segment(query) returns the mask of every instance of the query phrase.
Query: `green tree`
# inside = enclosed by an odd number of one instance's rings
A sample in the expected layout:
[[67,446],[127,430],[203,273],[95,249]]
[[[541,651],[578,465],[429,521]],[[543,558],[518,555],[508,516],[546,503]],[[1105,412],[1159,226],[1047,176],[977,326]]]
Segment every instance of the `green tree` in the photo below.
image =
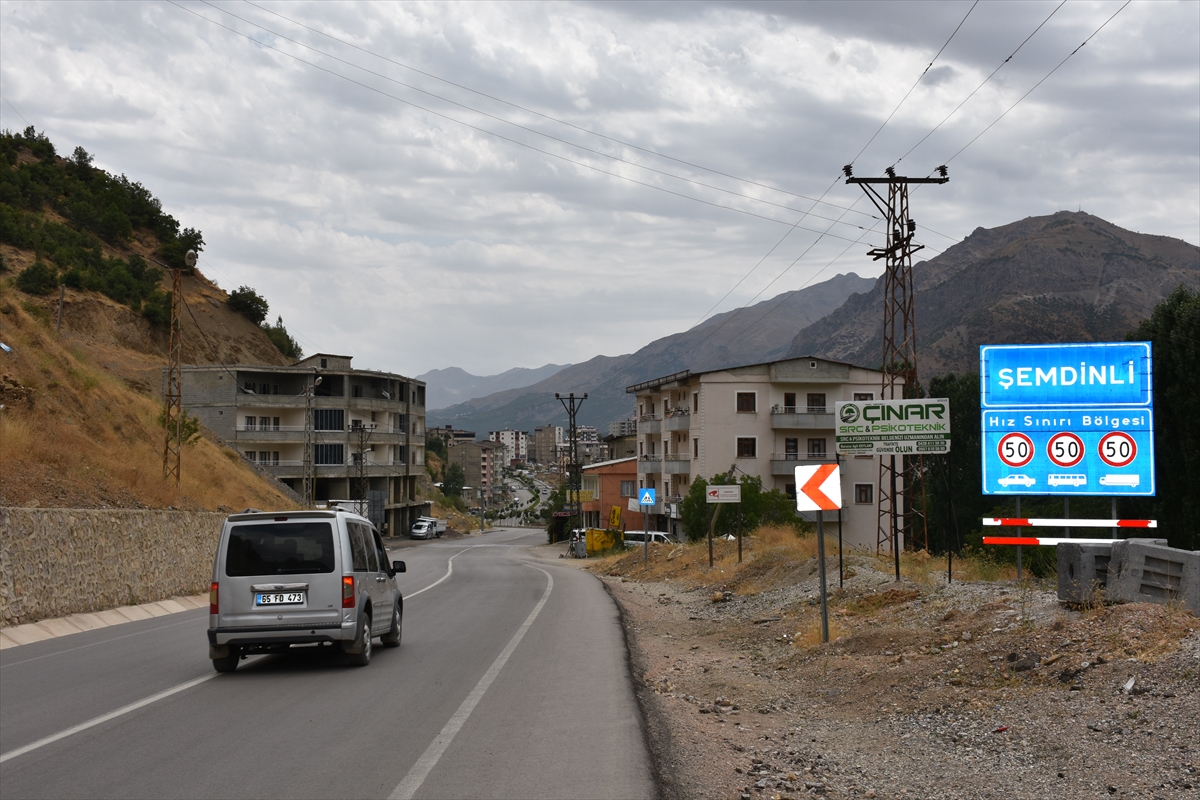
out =
[[16,287],[30,294],[41,295],[50,294],[58,285],[56,271],[43,262],[39,260],[32,265],[21,271],[16,278]]
[[268,301],[248,286],[242,286],[229,294],[228,304],[230,308],[241,313],[257,325],[261,325],[265,321],[269,308]]
[[429,434],[426,439],[426,450],[431,453],[435,454],[444,459],[447,457],[447,449],[445,440],[442,436],[434,434]]
[[264,325],[263,328],[273,343],[282,354],[295,360],[303,358],[303,351],[299,344],[288,332],[280,315],[274,325]]
[[800,532],[805,524],[796,512],[794,500],[776,489],[765,490],[759,477],[746,475],[731,481],[729,474],[718,474],[707,480],[700,478],[694,480],[680,508],[682,526],[689,540],[696,541],[706,537],[712,514],[718,515],[714,535],[736,534],[739,522],[737,505],[728,504],[707,504],[706,492],[708,485],[725,485],[741,483],[741,524],[743,533],[747,533],[764,524],[791,526]]
[[1152,342],[1155,423],[1154,435],[1156,494],[1155,498],[1129,498],[1121,501],[1118,508],[1122,516],[1158,519],[1157,535],[1166,537],[1172,546],[1190,550],[1200,549],[1200,393],[1200,293],[1180,285],[1169,297],[1157,305],[1149,319],[1143,321],[1126,339]]
[[465,483],[465,473],[461,465],[455,463],[451,463],[446,466],[443,472],[442,490],[443,494],[449,497],[461,497]]

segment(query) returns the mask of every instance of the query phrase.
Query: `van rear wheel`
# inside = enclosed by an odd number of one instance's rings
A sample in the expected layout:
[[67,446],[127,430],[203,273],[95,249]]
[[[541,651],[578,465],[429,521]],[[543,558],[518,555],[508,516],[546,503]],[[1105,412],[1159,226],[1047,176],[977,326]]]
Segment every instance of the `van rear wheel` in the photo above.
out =
[[240,653],[237,648],[229,647],[229,655],[224,657],[212,658],[213,668],[220,673],[230,673],[236,670],[240,657]]

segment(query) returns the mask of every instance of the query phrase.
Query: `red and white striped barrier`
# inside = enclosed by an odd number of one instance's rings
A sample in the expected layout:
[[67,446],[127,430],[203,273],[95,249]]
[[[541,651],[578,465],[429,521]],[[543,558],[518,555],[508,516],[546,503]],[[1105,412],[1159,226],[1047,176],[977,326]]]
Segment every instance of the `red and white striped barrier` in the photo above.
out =
[[990,545],[1056,546],[1061,543],[1092,544],[1102,544],[1111,545],[1117,539],[1073,538],[1018,537],[1010,537],[998,536],[992,537],[984,536],[983,544]]
[[982,518],[983,525],[988,526],[1017,527],[1057,527],[1140,528],[1157,528],[1157,520],[1084,519],[1042,518]]

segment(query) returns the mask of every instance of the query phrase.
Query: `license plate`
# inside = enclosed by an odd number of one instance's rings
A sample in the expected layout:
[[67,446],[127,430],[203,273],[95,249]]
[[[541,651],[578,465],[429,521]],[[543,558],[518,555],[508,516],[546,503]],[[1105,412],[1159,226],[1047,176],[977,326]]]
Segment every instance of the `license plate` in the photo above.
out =
[[255,606],[261,606],[292,605],[303,605],[306,600],[305,592],[264,592],[256,593]]

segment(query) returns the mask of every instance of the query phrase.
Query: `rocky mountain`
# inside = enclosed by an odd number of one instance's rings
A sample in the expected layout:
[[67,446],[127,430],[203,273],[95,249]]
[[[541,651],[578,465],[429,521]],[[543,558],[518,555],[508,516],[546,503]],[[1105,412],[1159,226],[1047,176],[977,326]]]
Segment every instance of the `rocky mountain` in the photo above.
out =
[[542,424],[564,424],[567,415],[553,393],[590,393],[578,418],[580,424],[595,425],[604,432],[608,422],[629,417],[634,404],[624,388],[636,382],[686,369],[706,369],[769,360],[783,355],[796,331],[818,320],[856,293],[870,291],[875,281],[850,273],[749,306],[712,317],[687,331],[658,339],[632,354],[611,357],[601,356],[566,368],[548,378],[530,386],[504,391],[428,413],[429,426],[449,424],[484,435],[490,430],[511,427],[527,430]]
[[[922,381],[939,374],[977,370],[979,344],[1119,340],[1180,284],[1200,288],[1200,248],[1182,240],[1128,231],[1087,213],[1062,211],[1049,216],[1032,217],[993,229],[978,228],[963,241],[930,260],[913,265],[918,367]],[[855,295],[832,313],[798,332],[787,351],[787,356],[819,355],[877,368],[882,357],[883,278],[867,293]]]
[[536,369],[514,368],[497,375],[477,376],[456,367],[431,370],[415,378],[427,383],[427,408],[438,409],[506,390],[522,388],[539,382],[557,373],[569,365],[547,364]]

